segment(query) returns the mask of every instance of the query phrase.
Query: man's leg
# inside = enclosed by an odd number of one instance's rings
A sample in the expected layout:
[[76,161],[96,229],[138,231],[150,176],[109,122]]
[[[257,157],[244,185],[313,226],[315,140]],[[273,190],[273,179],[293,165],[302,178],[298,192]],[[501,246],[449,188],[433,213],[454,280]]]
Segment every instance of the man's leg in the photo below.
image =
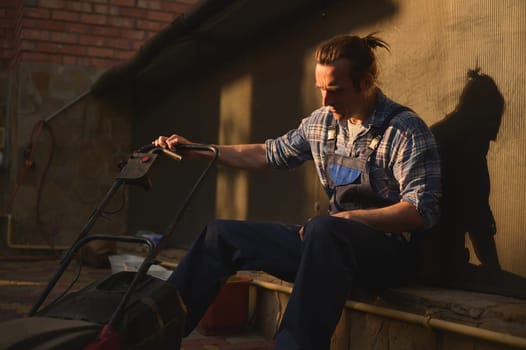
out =
[[193,330],[222,286],[226,278],[239,270],[262,270],[284,280],[293,281],[299,264],[301,252],[301,241],[298,234],[298,226],[270,223],[262,223],[227,220],[216,220],[209,223],[187,253],[171,276],[168,281],[177,288],[188,309],[185,330],[187,335]]
[[293,289],[276,341],[276,349],[283,350],[309,349],[318,350],[329,349],[330,339],[339,319],[350,289],[360,281],[367,285],[381,286],[390,285],[407,275],[409,247],[408,243],[385,235],[366,226],[349,220],[327,216],[321,216],[313,219],[306,225],[301,259]]

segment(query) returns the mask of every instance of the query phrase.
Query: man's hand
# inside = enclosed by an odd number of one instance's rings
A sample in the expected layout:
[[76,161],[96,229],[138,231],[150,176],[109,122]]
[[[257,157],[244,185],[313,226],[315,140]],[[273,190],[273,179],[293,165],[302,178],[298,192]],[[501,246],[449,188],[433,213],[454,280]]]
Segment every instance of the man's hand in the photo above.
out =
[[344,211],[332,214],[331,215],[331,216],[338,217],[345,219],[351,220],[362,223],[367,225],[366,219],[365,221],[363,217],[364,216],[360,216],[360,211],[356,210],[351,210],[353,211]]
[[306,223],[300,227],[298,234],[299,234],[301,240],[303,241],[304,235],[304,228],[307,223],[308,225],[308,222],[310,222],[312,218],[308,218]]
[[172,134],[172,135],[168,137],[166,136],[159,136],[155,141],[154,139],[153,143],[156,147],[160,147],[169,149],[173,151],[175,151],[175,147],[179,144],[190,144],[191,142],[185,138],[181,136],[176,134]]
[[415,207],[411,204],[407,202],[400,202],[387,207],[375,209],[363,209],[339,212],[331,215],[333,216],[355,221],[364,224],[381,231],[394,233],[409,232],[420,229],[425,225],[422,217]]

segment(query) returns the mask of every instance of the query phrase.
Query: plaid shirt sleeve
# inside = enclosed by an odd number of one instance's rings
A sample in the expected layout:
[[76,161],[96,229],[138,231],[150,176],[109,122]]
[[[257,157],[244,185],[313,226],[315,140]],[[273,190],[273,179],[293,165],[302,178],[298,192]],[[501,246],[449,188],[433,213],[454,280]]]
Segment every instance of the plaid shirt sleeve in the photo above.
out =
[[424,122],[412,113],[408,112],[394,120],[391,126],[387,129],[382,142],[384,149],[378,151],[378,157],[383,153],[389,163],[388,167],[393,170],[393,175],[399,185],[400,201],[408,202],[414,205],[422,216],[425,223],[425,228],[429,228],[437,224],[440,215],[439,204],[441,193],[441,177],[440,159],[437,144],[431,132]]
[[275,139],[269,139],[265,141],[267,162],[272,167],[278,169],[289,169],[298,167],[306,161],[313,159],[310,144],[307,138],[309,118],[304,118],[297,129],[292,129],[284,135]]

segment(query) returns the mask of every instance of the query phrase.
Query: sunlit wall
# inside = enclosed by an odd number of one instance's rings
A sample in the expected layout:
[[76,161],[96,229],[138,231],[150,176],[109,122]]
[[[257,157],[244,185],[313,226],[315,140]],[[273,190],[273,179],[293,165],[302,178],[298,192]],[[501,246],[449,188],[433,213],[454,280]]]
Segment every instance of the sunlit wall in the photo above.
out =
[[[425,1],[417,0],[377,1],[342,1],[291,23],[276,36],[271,36],[246,52],[241,49],[236,58],[216,71],[182,86],[175,86],[165,99],[160,97],[154,106],[146,104],[136,125],[135,138],[147,140],[154,135],[176,131],[198,142],[263,142],[270,137],[276,137],[297,126],[301,120],[320,104],[319,93],[315,90],[313,54],[317,44],[335,34],[351,32],[361,35],[376,32],[391,45],[391,53],[379,49],[380,71],[380,85],[386,94],[417,111],[430,127],[434,127],[449,147],[448,156],[452,159],[466,157],[465,166],[458,162],[456,170],[447,172],[449,189],[464,185],[470,188],[474,208],[482,207],[481,216],[488,227],[494,220],[494,238],[502,269],[526,276],[525,204],[526,194],[525,90],[526,82],[526,2],[519,0],[503,0],[481,1],[469,0]],[[191,214],[192,222],[185,226],[175,244],[188,245],[207,220],[215,216],[289,222],[301,222],[326,211],[326,201],[311,163],[297,170],[279,172],[249,173],[220,169],[215,179],[206,185],[208,192],[200,196]],[[455,119],[460,112],[461,95],[468,84],[468,71],[477,69],[498,87],[491,97],[502,96],[505,106],[503,111],[488,123],[479,107],[489,101],[482,96],[470,115],[481,113],[480,124],[476,117],[454,124]],[[470,147],[476,147],[478,164],[468,161]],[[473,141],[483,134],[487,137],[474,146]],[[472,249],[470,262],[479,263]],[[489,123],[493,126],[493,135],[487,135]],[[477,213],[466,213],[472,222]],[[474,183],[482,187],[477,194]],[[469,197],[461,203],[471,203]],[[467,232],[472,227],[460,227]]]

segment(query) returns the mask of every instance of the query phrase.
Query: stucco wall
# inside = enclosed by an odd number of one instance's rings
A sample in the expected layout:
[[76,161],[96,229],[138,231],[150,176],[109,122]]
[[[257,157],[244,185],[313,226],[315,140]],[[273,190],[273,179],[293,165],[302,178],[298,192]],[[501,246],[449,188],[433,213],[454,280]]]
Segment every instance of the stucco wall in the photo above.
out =
[[[113,1],[34,0],[28,1],[10,0],[0,2],[0,137],[0,183],[0,239],[18,247],[49,249],[50,245],[66,247],[76,236],[117,173],[117,162],[126,158],[131,150],[129,112],[120,101],[107,102],[88,97],[54,118],[40,132],[36,122],[46,119],[91,87],[104,69],[126,62],[150,38],[193,5],[197,0],[170,1],[117,0]],[[126,207],[113,221],[102,221],[94,230],[100,233],[120,233],[126,231]],[[34,145],[34,166],[24,175],[24,152],[31,153],[30,143]],[[119,206],[123,198],[118,195],[110,210]],[[5,225],[7,215],[12,218],[12,226]]]
[[[118,171],[117,165],[120,160],[126,159],[130,148],[130,118],[127,111],[111,107],[102,101],[89,97],[49,120],[41,131],[37,122],[49,119],[54,113],[88,89],[100,73],[101,70],[70,66],[58,66],[51,64],[20,64],[16,72],[16,83],[13,87],[14,105],[10,128],[12,149],[10,155],[11,175],[8,208],[15,222],[9,244],[31,247],[68,246],[77,235],[90,214],[109,187]],[[126,209],[109,221],[101,220],[93,231],[99,233],[124,233],[126,226]],[[27,169],[24,163],[33,148],[34,167]],[[108,210],[117,209],[122,201],[122,196],[117,196]]]
[[[145,98],[138,103],[139,108],[135,118],[134,144],[149,141],[159,134],[168,134],[174,131],[200,142],[217,142],[222,139],[240,142],[263,142],[266,138],[280,135],[294,127],[321,102],[314,85],[312,57],[315,47],[323,40],[337,33],[350,32],[362,35],[378,31],[380,36],[391,44],[391,53],[379,50],[381,88],[390,96],[416,110],[429,125],[433,126],[455,111],[467,82],[467,71],[477,68],[495,83],[505,102],[504,114],[493,117],[501,120],[495,140],[484,139],[477,150],[482,168],[458,166],[457,172],[448,173],[448,180],[452,178],[467,186],[474,180],[481,188],[474,187],[472,191],[488,192],[489,199],[482,194],[473,201],[486,201],[491,211],[483,215],[488,223],[492,212],[496,225],[495,241],[501,265],[505,270],[526,276],[524,229],[524,185],[525,141],[523,116],[525,109],[524,89],[525,83],[524,60],[526,27],[522,19],[526,11],[526,4],[519,0],[493,1],[445,1],[434,3],[410,0],[406,1],[340,2],[322,11],[300,19],[247,51],[240,50],[236,58],[213,73],[202,76],[197,67],[190,80],[174,82],[173,89],[156,97],[154,105]],[[326,200],[321,192],[313,167],[309,164],[295,171],[242,174],[228,172],[233,187],[224,186],[225,180],[220,174],[217,190],[213,179],[209,181],[206,194],[202,194],[193,210],[194,220],[183,228],[175,243],[186,246],[208,219],[216,214],[230,217],[300,222],[315,214],[324,212]],[[466,141],[484,133],[485,123],[477,123],[476,114],[464,131]],[[470,214],[470,221],[460,230],[469,231],[477,216]],[[461,136],[455,135],[458,144],[448,146],[466,149]],[[450,135],[460,126],[453,124],[449,128]],[[246,90],[236,90],[235,85],[244,84]],[[138,211],[139,206],[132,203],[132,213]],[[227,203],[237,210],[223,210]],[[472,250],[471,262],[478,263]],[[174,197],[164,203],[174,204]],[[487,163],[487,174],[480,174],[484,169]],[[490,183],[486,184],[480,178],[487,178]],[[227,114],[223,108],[229,103]],[[493,228],[484,227],[488,233]],[[147,223],[139,220],[138,225]]]

